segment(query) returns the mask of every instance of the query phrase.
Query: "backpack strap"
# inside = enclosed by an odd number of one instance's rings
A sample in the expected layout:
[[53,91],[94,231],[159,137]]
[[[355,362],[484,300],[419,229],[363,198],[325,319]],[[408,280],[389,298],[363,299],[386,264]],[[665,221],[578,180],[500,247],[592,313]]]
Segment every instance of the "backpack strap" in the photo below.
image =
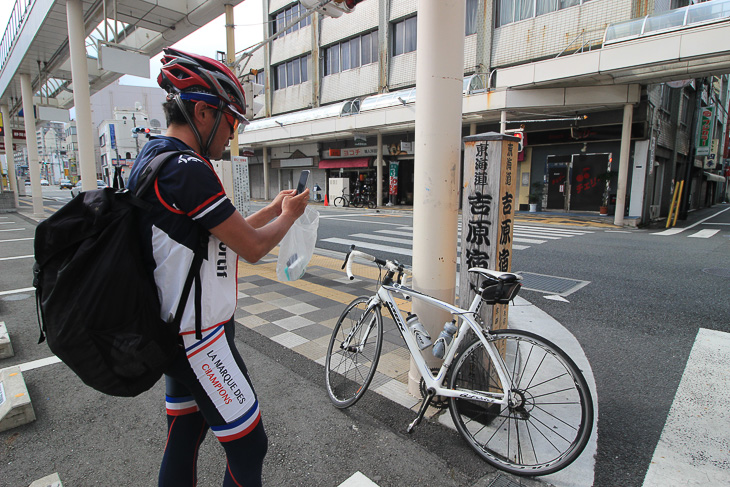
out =
[[[210,233],[201,227],[200,238],[197,247],[194,251],[194,257],[184,285],[179,303],[172,323],[175,328],[179,329],[182,318],[194,280],[196,286],[195,297],[195,336],[197,340],[202,340],[202,284],[200,276],[200,270],[203,261],[207,256],[207,250]],[[159,154],[154,158],[143,168],[138,177],[135,195],[139,198],[152,186],[163,166],[171,159],[182,154],[187,154],[199,158],[197,154],[191,151],[167,151]]]
[[144,166],[138,177],[136,187],[134,192],[136,196],[141,198],[143,195],[155,181],[164,164],[174,157],[183,154],[188,154],[198,158],[200,157],[192,151],[168,151],[159,154]]
[[196,285],[195,296],[195,338],[202,341],[202,321],[201,317],[202,311],[202,284],[200,276],[200,269],[203,261],[207,253],[209,234],[207,231],[202,231],[200,237],[198,246],[194,251],[194,257],[184,285],[180,300],[172,323],[175,328],[179,330],[183,312],[187,303],[193,282],[194,280]]

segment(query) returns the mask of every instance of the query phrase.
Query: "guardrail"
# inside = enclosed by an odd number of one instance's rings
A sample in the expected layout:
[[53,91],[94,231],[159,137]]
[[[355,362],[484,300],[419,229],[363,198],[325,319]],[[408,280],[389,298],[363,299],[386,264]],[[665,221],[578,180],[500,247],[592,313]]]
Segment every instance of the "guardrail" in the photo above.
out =
[[605,45],[690,27],[695,27],[700,25],[723,21],[730,19],[730,0],[713,0],[706,2],[700,3],[658,14],[653,14],[640,18],[609,25],[606,29],[603,44]]
[[10,54],[17,36],[32,6],[36,0],[16,0],[14,5],[1,41],[0,42],[0,70],[3,69]]

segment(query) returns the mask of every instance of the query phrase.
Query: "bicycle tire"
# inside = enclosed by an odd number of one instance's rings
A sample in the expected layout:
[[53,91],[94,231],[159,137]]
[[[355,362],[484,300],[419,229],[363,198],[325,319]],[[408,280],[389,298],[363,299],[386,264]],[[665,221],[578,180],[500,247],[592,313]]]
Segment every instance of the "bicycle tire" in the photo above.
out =
[[[382,314],[379,305],[368,309],[369,297],[359,297],[352,301],[343,312],[334,327],[327,351],[325,367],[327,392],[332,403],[339,408],[346,408],[353,405],[364,395],[375,373],[381,352],[383,336]],[[352,336],[349,349],[342,348],[348,336]],[[362,335],[370,330],[366,337]],[[351,345],[357,342],[361,345]]]
[[333,201],[333,206],[338,207],[342,207],[346,206],[345,201],[343,197],[335,197]]
[[376,204],[375,201],[371,200],[369,200],[368,203],[368,208],[370,209],[374,209],[376,208]]
[[361,196],[354,196],[351,202],[351,205],[356,208],[361,208],[365,205]]
[[[592,398],[585,378],[572,360],[554,344],[532,333],[520,330],[495,330],[487,337],[504,355],[502,362],[511,382],[510,390],[514,392],[515,404],[506,406],[458,398],[450,398],[449,407],[452,418],[460,434],[485,461],[499,469],[518,475],[527,476],[547,475],[566,467],[580,455],[588,442],[593,427],[594,411]],[[457,357],[450,381],[450,388],[489,391],[501,390],[501,384],[483,344],[477,339]]]

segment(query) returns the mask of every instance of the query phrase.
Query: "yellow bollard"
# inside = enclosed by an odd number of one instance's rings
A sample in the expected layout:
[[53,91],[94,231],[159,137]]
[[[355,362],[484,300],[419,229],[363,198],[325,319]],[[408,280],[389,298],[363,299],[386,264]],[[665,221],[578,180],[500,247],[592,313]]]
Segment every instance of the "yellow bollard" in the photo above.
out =
[[672,224],[672,226],[676,225],[676,222],[678,214],[678,209],[680,204],[682,192],[683,192],[683,187],[684,181],[683,179],[680,183],[679,191],[679,195],[677,199],[677,204],[675,209],[675,213],[674,220]]
[[675,205],[677,201],[677,196],[679,192],[675,185],[676,190],[673,195],[672,200],[670,206],[669,215],[668,215],[666,224],[665,228],[669,228],[670,225],[672,220],[672,215],[675,208]]

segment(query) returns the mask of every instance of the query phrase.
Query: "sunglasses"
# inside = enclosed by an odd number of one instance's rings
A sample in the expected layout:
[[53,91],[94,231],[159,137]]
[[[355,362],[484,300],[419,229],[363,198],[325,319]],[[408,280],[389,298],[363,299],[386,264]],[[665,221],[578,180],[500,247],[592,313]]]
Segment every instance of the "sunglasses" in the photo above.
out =
[[237,117],[232,114],[213,105],[206,103],[205,104],[209,107],[215,110],[221,110],[227,121],[229,125],[232,129],[235,134],[241,121]]

